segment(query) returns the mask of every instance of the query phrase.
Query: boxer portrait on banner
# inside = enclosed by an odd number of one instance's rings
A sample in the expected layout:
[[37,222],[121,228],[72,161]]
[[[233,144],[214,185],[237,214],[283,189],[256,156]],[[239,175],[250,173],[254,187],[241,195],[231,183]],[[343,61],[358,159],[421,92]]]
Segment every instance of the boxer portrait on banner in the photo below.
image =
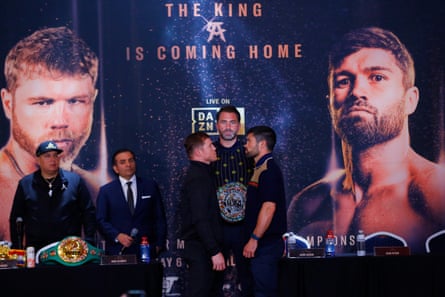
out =
[[419,90],[415,85],[415,75],[413,59],[407,49],[393,33],[379,28],[374,27],[358,29],[347,34],[334,45],[329,56],[329,109],[335,131],[341,137],[344,169],[332,172],[322,179],[305,188],[294,197],[288,209],[289,229],[303,236],[323,237],[327,230],[333,229],[338,239],[337,244],[338,252],[347,251],[353,248],[353,241],[349,241],[348,236],[362,230],[367,234],[383,231],[390,232],[405,239],[412,253],[425,253],[425,242],[428,236],[445,228],[445,168],[426,159],[414,151],[410,144],[408,117],[415,112],[419,101]]
[[85,180],[92,197],[95,197],[99,186],[110,179],[85,170],[73,163],[90,135],[93,121],[94,103],[98,92],[95,87],[98,74],[98,57],[87,44],[66,27],[39,29],[21,40],[11,49],[6,57],[4,71],[6,86],[1,89],[2,106],[6,117],[9,121],[10,135],[6,145],[0,149],[0,186],[2,193],[0,200],[0,238],[8,240],[10,236],[7,226],[8,218],[18,181],[38,168],[34,150],[42,141],[51,140],[64,151],[60,159],[60,168],[77,173]]

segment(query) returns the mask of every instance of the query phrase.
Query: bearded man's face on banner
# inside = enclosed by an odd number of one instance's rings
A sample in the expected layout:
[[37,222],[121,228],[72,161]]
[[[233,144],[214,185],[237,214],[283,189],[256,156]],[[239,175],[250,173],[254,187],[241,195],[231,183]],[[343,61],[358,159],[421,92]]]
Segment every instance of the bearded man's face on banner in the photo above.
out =
[[403,84],[403,73],[396,63],[394,56],[388,51],[381,49],[373,49],[367,48],[359,51],[347,57],[335,71],[334,78],[331,88],[330,108],[334,126],[341,138],[351,145],[366,148],[387,141],[399,135],[409,114],[414,111],[415,107],[407,107],[407,100],[410,90],[406,90]]
[[52,140],[64,151],[61,162],[70,164],[78,154],[91,132],[94,104],[96,93],[92,80],[89,76],[66,76],[54,77],[47,74],[39,75],[21,77],[15,91],[4,95],[3,103],[6,114],[11,120],[11,131],[14,138],[19,145],[30,154],[34,155],[36,146],[43,141]]

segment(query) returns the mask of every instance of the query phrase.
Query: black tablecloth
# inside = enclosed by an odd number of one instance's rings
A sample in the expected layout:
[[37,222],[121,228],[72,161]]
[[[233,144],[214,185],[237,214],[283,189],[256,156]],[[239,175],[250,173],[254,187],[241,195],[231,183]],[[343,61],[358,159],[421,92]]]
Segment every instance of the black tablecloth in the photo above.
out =
[[358,297],[362,296],[369,297],[398,297],[402,296],[429,297],[445,297],[445,256],[426,256],[410,256],[376,257],[371,256],[361,257],[346,257],[294,259],[283,259],[280,263],[280,276],[279,280],[280,296],[291,297],[351,296]]
[[162,296],[162,286],[163,268],[161,263],[152,263],[148,264],[126,265],[113,265],[103,266],[96,264],[86,264],[82,266],[74,267],[67,267],[60,265],[40,265],[35,268],[0,269],[0,295],[5,297],[14,296],[58,297],[83,296],[118,297],[129,290],[143,290],[147,293],[147,297],[158,297]]

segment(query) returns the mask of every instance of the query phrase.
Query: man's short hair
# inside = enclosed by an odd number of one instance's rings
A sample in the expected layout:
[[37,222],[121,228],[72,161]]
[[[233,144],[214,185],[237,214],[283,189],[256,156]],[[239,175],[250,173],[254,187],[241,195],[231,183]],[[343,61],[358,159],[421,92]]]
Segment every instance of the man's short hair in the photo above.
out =
[[393,32],[375,27],[368,27],[354,30],[346,34],[337,41],[336,41],[329,54],[329,83],[332,88],[334,70],[340,66],[340,65],[346,57],[364,48],[373,48],[386,50],[392,53],[398,66],[401,70],[403,74],[403,83],[406,90],[414,85],[415,79],[414,63],[411,55],[405,46]]
[[274,147],[276,143],[276,135],[275,131],[271,128],[267,126],[256,126],[251,128],[247,131],[246,135],[251,134],[254,136],[257,142],[264,140],[266,141],[266,145],[269,151],[273,151]]
[[226,105],[222,107],[221,107],[217,113],[216,116],[216,120],[219,121],[220,115],[223,112],[231,113],[235,113],[237,117],[238,122],[242,121],[241,120],[241,116],[239,112],[235,106],[231,105]]
[[96,84],[98,73],[98,58],[85,42],[74,34],[71,30],[66,27],[57,27],[38,30],[18,42],[9,52],[6,58],[4,72],[7,88],[10,92],[14,92],[17,87],[18,79],[22,76],[30,76],[34,74],[44,75],[50,75],[54,77],[58,77],[62,75],[78,76],[90,76],[94,85]]
[[210,136],[204,132],[196,132],[187,136],[184,141],[184,146],[187,156],[190,158],[193,154],[195,150],[203,145],[206,139],[210,138]]
[[120,148],[113,153],[111,161],[113,166],[117,164],[116,161],[116,156],[121,153],[127,152],[131,154],[134,160],[135,159],[136,159],[135,153],[130,149],[126,148]]

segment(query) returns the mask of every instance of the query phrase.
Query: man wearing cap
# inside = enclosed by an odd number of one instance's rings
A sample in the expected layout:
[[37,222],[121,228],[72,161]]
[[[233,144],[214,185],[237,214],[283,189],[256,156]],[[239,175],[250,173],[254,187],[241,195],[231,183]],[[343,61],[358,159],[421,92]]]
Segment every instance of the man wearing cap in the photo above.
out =
[[63,151],[53,141],[45,141],[39,145],[36,151],[36,159],[40,169],[26,176],[19,181],[14,198],[9,220],[10,226],[11,239],[14,248],[22,247],[23,229],[25,234],[25,246],[34,246],[37,250],[48,244],[59,241],[68,236],[81,236],[83,230],[84,240],[94,243],[95,229],[95,209],[88,190],[82,178],[77,174],[60,168],[60,155]]

